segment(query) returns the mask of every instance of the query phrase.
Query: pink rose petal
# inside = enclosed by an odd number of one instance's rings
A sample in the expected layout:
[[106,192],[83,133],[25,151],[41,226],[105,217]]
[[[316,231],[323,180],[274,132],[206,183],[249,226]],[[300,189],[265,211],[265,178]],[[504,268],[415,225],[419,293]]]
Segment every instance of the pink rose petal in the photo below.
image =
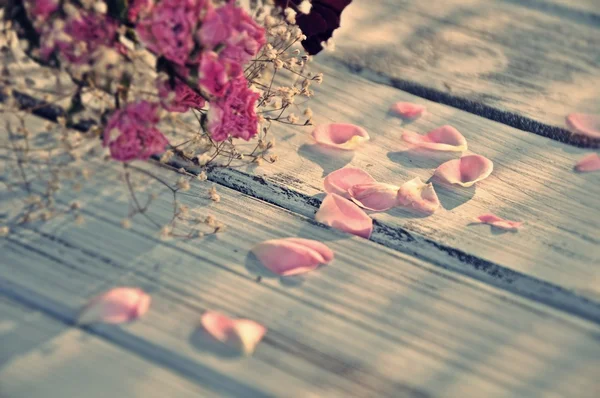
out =
[[351,124],[325,124],[317,126],[313,131],[312,135],[316,142],[322,145],[344,150],[354,150],[361,144],[369,140],[370,138],[366,130],[361,127]]
[[369,238],[372,232],[373,227],[371,218],[361,209],[357,205],[350,201],[345,199],[339,195],[333,193],[326,196],[315,216],[317,221],[334,228],[360,236],[365,238]]
[[453,127],[448,125],[443,126],[433,130],[426,135],[422,135],[409,131],[404,132],[402,136],[403,140],[409,143],[422,148],[441,151],[466,151],[468,147],[466,139],[458,130]]
[[206,311],[201,318],[201,323],[205,330],[212,336],[219,341],[225,344],[239,349],[247,355],[253,353],[256,346],[263,338],[267,330],[264,326],[254,321],[245,319],[232,319],[220,313],[212,311]]
[[465,187],[469,187],[486,178],[493,172],[493,162],[483,156],[477,155],[468,155],[459,159],[455,159],[445,162],[436,169],[435,174],[438,177],[443,181],[453,184],[457,184]]
[[344,197],[349,198],[348,190],[355,185],[372,183],[376,182],[374,178],[365,171],[352,167],[346,167],[335,171],[326,176],[324,180],[324,184],[325,192],[330,193],[335,193]]
[[403,184],[398,191],[397,199],[398,203],[404,206],[409,207],[422,212],[429,213],[434,213],[440,206],[440,202],[432,184],[433,183],[423,183],[421,179],[418,177]]
[[333,260],[334,254],[327,246],[320,242],[313,240],[297,238],[285,238],[265,241],[255,246],[252,251],[264,266],[276,274],[286,276],[295,275],[311,271],[315,269],[321,264],[327,264]]
[[585,156],[580,160],[579,160],[575,166],[575,170],[579,172],[589,172],[596,171],[600,170],[600,155],[597,153],[593,153]]
[[594,138],[600,138],[600,115],[596,115],[579,113],[572,113],[566,117],[567,124],[573,133],[583,135]]
[[477,222],[488,224],[494,227],[506,230],[517,230],[522,226],[523,222],[519,222],[506,220],[495,215],[490,213],[484,214],[477,217]]
[[405,102],[397,102],[390,107],[391,111],[406,119],[414,119],[420,117],[426,111],[426,107],[422,105]]
[[351,187],[348,191],[353,202],[362,207],[368,210],[377,211],[385,211],[397,205],[396,196],[400,187],[388,184],[373,182],[375,183],[362,184],[358,184]]
[[148,311],[151,301],[151,297],[140,288],[121,287],[112,289],[93,298],[89,302],[80,312],[77,323],[82,325],[100,322],[105,323],[115,324],[127,322],[134,320],[142,316]]

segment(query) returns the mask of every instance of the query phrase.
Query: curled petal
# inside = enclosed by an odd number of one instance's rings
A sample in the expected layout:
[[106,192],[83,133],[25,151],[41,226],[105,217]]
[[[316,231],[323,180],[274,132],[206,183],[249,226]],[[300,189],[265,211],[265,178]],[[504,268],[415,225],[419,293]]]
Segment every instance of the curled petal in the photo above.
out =
[[311,271],[315,269],[321,264],[325,264],[331,262],[334,256],[333,252],[323,243],[313,240],[297,238],[288,238],[286,239],[278,239],[265,241],[255,246],[252,251],[264,266],[276,274],[286,276],[295,275]]
[[334,193],[326,196],[315,216],[317,221],[334,228],[360,236],[365,238],[369,238],[373,230],[372,220],[365,212],[352,202]]
[[398,203],[404,206],[409,207],[422,212],[429,213],[435,212],[440,207],[440,202],[432,184],[433,183],[423,183],[421,179],[418,177],[403,184],[398,191],[397,199]]
[[348,150],[353,150],[361,144],[369,140],[370,138],[366,130],[361,127],[351,124],[326,124],[317,126],[313,131],[312,135],[316,142],[320,144],[339,149]]
[[568,115],[566,120],[569,127],[573,132],[573,133],[583,135],[594,138],[600,138],[600,115],[585,114],[579,113],[573,113]]
[[417,104],[405,102],[397,102],[390,107],[391,111],[406,119],[414,119],[420,117],[426,110],[425,106]]
[[600,170],[600,155],[597,153],[593,153],[585,156],[575,165],[575,170],[579,172],[589,172],[596,171]]
[[489,213],[488,214],[484,214],[477,217],[477,222],[488,224],[494,227],[506,230],[517,230],[522,226],[522,222],[511,221],[503,219],[493,214]]
[[151,297],[140,288],[121,287],[110,290],[101,294],[90,300],[88,304],[82,309],[79,315],[77,323],[82,325],[100,322],[105,323],[115,324],[127,322],[134,320],[142,316],[148,311],[151,301]]
[[403,140],[409,143],[422,148],[441,151],[466,151],[468,147],[466,139],[458,130],[453,127],[448,125],[443,126],[433,130],[426,135],[422,135],[409,131],[404,132],[402,136]]
[[358,205],[368,210],[377,211],[385,211],[397,205],[396,198],[399,187],[388,184],[373,182],[375,183],[362,184],[358,184],[351,187],[348,192],[352,201]]
[[213,311],[206,311],[201,318],[201,323],[205,330],[212,336],[219,341],[225,344],[239,349],[246,354],[250,354],[254,351],[256,346],[263,338],[267,330],[264,326],[254,321],[245,319],[232,319],[220,313]]
[[344,197],[349,198],[348,190],[354,185],[363,184],[367,184],[376,182],[374,178],[368,173],[358,168],[351,167],[347,167],[334,171],[325,177],[324,184],[325,192],[330,193],[335,193]]
[[493,172],[493,162],[483,156],[477,155],[468,155],[459,159],[455,159],[445,162],[436,169],[435,174],[438,177],[443,181],[453,184],[457,184],[465,187],[469,187],[486,178]]

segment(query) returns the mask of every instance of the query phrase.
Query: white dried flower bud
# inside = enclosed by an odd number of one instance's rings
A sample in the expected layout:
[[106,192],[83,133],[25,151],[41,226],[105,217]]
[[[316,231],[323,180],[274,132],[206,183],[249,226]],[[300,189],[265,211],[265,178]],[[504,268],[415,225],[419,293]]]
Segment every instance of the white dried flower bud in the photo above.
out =
[[201,181],[206,181],[207,179],[207,174],[204,170],[197,175],[197,179]]
[[287,117],[287,120],[291,123],[297,123],[299,119],[298,118],[294,113],[290,113]]
[[323,81],[323,73],[319,73],[311,80],[314,80],[317,84],[321,84]]
[[173,158],[174,154],[175,153],[171,150],[166,150],[160,158],[160,163],[164,163],[163,164],[168,162]]
[[189,180],[184,177],[180,177],[176,184],[178,189],[185,192],[186,190],[187,192],[190,188]]
[[9,227],[7,226],[4,226],[0,227],[0,237],[5,237],[9,235],[10,231]]
[[74,19],[77,19],[79,16],[79,10],[74,5],[69,2],[65,2],[67,3],[63,5],[63,11],[70,17]]
[[309,14],[312,7],[312,5],[309,1],[305,0],[298,6],[299,11],[304,14]]
[[122,228],[126,229],[130,229],[132,224],[131,225],[131,220],[129,218],[125,218],[121,220],[121,224]]
[[277,70],[283,68],[284,64],[284,62],[283,61],[279,59],[276,59],[273,61],[274,67]]
[[219,202],[220,200],[220,195],[217,193],[216,186],[213,185],[210,189],[209,191],[209,195],[212,201],[213,200],[215,202]]
[[205,219],[205,221],[204,221],[208,226],[213,227],[217,225],[217,222],[214,216],[212,215],[208,215]]
[[172,229],[170,225],[166,225],[161,228],[160,233],[161,238],[166,238],[170,236],[172,231]]
[[287,8],[284,10],[284,14],[287,22],[291,24],[296,24],[296,15],[297,15],[296,11],[291,8]]
[[106,14],[107,10],[107,6],[105,2],[103,1],[96,1],[93,6],[94,9],[97,13],[102,14]]
[[267,15],[264,20],[264,23],[267,28],[269,28],[277,24],[277,19],[270,15]]
[[311,119],[313,115],[313,111],[309,108],[305,108],[307,109],[303,112],[304,116],[305,116],[309,119]]
[[207,153],[205,153],[197,156],[198,162],[200,166],[204,166],[211,160],[211,156]]

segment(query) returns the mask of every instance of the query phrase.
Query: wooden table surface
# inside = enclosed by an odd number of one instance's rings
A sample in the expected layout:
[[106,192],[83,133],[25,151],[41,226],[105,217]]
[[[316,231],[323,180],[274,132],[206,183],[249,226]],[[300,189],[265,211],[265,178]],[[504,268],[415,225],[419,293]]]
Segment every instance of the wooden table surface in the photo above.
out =
[[[380,0],[355,0],[344,15],[343,26],[336,35],[336,51],[317,56],[314,68],[326,76],[311,102],[316,123],[345,122],[362,125],[373,139],[357,152],[338,155],[314,145],[307,129],[277,126],[277,163],[238,169],[214,169],[206,182],[195,181],[180,202],[205,209],[227,225],[228,231],[196,241],[164,240],[141,222],[125,230],[119,224],[128,211],[128,192],[117,179],[118,165],[94,164],[94,182],[77,195],[86,224],[77,227],[68,217],[18,226],[0,244],[0,398],[118,397],[338,397],[596,397],[600,395],[600,173],[573,173],[575,161],[599,147],[599,142],[570,135],[563,120],[569,112],[600,113],[600,3],[596,0]],[[486,156],[496,164],[492,176],[471,189],[438,189],[443,208],[431,217],[419,217],[398,209],[372,215],[377,222],[370,241],[340,232],[313,221],[323,195],[323,176],[346,165],[366,169],[378,180],[398,185],[417,176],[427,181],[438,164],[452,157],[411,152],[399,137],[405,127],[423,133],[443,124],[454,125],[469,141],[469,152]],[[263,272],[248,250],[263,240],[291,236],[305,237],[325,241],[336,253],[335,262],[305,276],[278,278]],[[152,294],[153,306],[146,316],[128,325],[73,326],[78,310],[89,298],[113,286],[136,285]],[[269,329],[252,357],[233,356],[201,332],[198,318],[207,308],[258,321]],[[498,233],[484,225],[469,225],[473,218],[487,211],[526,223],[519,233]],[[427,115],[407,125],[388,113],[390,103],[406,101],[427,105]],[[170,191],[157,198],[151,215],[166,222],[171,216]],[[6,215],[14,204],[14,194],[0,190],[0,212]],[[173,180],[174,171],[147,163],[154,174]],[[211,185],[216,183],[222,202],[214,204],[207,196]],[[41,128],[46,121],[31,115],[26,121],[31,129]],[[57,199],[66,205],[77,196],[65,190]]]

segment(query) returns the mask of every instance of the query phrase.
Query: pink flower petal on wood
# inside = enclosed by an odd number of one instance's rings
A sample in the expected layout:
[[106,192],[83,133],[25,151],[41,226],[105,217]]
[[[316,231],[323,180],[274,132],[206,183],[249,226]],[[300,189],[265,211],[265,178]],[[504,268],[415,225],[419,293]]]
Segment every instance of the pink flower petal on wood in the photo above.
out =
[[495,215],[490,213],[484,214],[477,217],[478,222],[488,224],[494,227],[506,230],[516,230],[520,228],[523,223],[519,222],[506,220]]
[[352,201],[358,205],[368,210],[377,211],[385,211],[397,205],[396,197],[399,188],[400,187],[388,184],[373,182],[375,183],[362,184],[358,184],[351,187],[348,191]]
[[348,190],[354,185],[363,184],[367,184],[376,182],[374,178],[368,173],[359,168],[347,167],[334,171],[324,178],[324,184],[325,192],[330,193],[335,193],[344,197],[349,198]]
[[344,150],[354,150],[361,144],[369,140],[370,138],[366,130],[361,127],[351,124],[325,124],[317,126],[313,131],[312,135],[316,142],[322,145]]
[[321,264],[326,264],[332,261],[334,256],[333,252],[323,243],[313,240],[297,238],[285,238],[265,241],[255,246],[252,251],[264,266],[276,274],[286,276],[295,275],[311,271],[315,269]]
[[94,323],[106,323],[115,324],[127,322],[134,320],[142,316],[148,311],[151,301],[151,297],[140,288],[121,287],[112,289],[93,298],[89,302],[80,312],[77,323],[82,325]]
[[597,153],[593,153],[585,156],[580,160],[579,160],[575,166],[575,170],[579,172],[589,172],[596,171],[600,170],[600,155]]
[[219,341],[225,344],[239,349],[247,355],[253,353],[257,344],[262,340],[267,330],[264,326],[254,321],[245,319],[232,319],[220,313],[213,311],[206,311],[201,318],[201,323],[205,330],[212,336]]
[[483,156],[477,155],[468,155],[459,159],[455,159],[445,162],[436,169],[435,174],[438,177],[443,181],[453,184],[457,184],[465,187],[469,187],[486,178],[493,172],[493,162]]
[[421,212],[430,213],[434,213],[440,206],[440,202],[432,184],[430,183],[423,183],[421,179],[418,177],[403,184],[398,191],[397,199],[398,203],[404,206],[409,207]]
[[372,220],[362,209],[352,202],[334,193],[326,196],[315,216],[317,221],[334,228],[360,236],[365,238],[369,238],[373,230]]
[[468,147],[466,139],[458,130],[453,127],[448,125],[443,126],[433,130],[425,135],[421,135],[414,132],[408,131],[404,132],[402,136],[403,140],[409,143],[422,148],[441,151],[455,151],[459,152],[466,151]]
[[596,115],[579,113],[572,113],[566,117],[567,124],[573,133],[583,135],[594,138],[600,138],[600,115]]
[[390,107],[391,111],[406,119],[414,119],[420,117],[425,112],[426,108],[425,106],[417,104],[405,102],[397,102]]

